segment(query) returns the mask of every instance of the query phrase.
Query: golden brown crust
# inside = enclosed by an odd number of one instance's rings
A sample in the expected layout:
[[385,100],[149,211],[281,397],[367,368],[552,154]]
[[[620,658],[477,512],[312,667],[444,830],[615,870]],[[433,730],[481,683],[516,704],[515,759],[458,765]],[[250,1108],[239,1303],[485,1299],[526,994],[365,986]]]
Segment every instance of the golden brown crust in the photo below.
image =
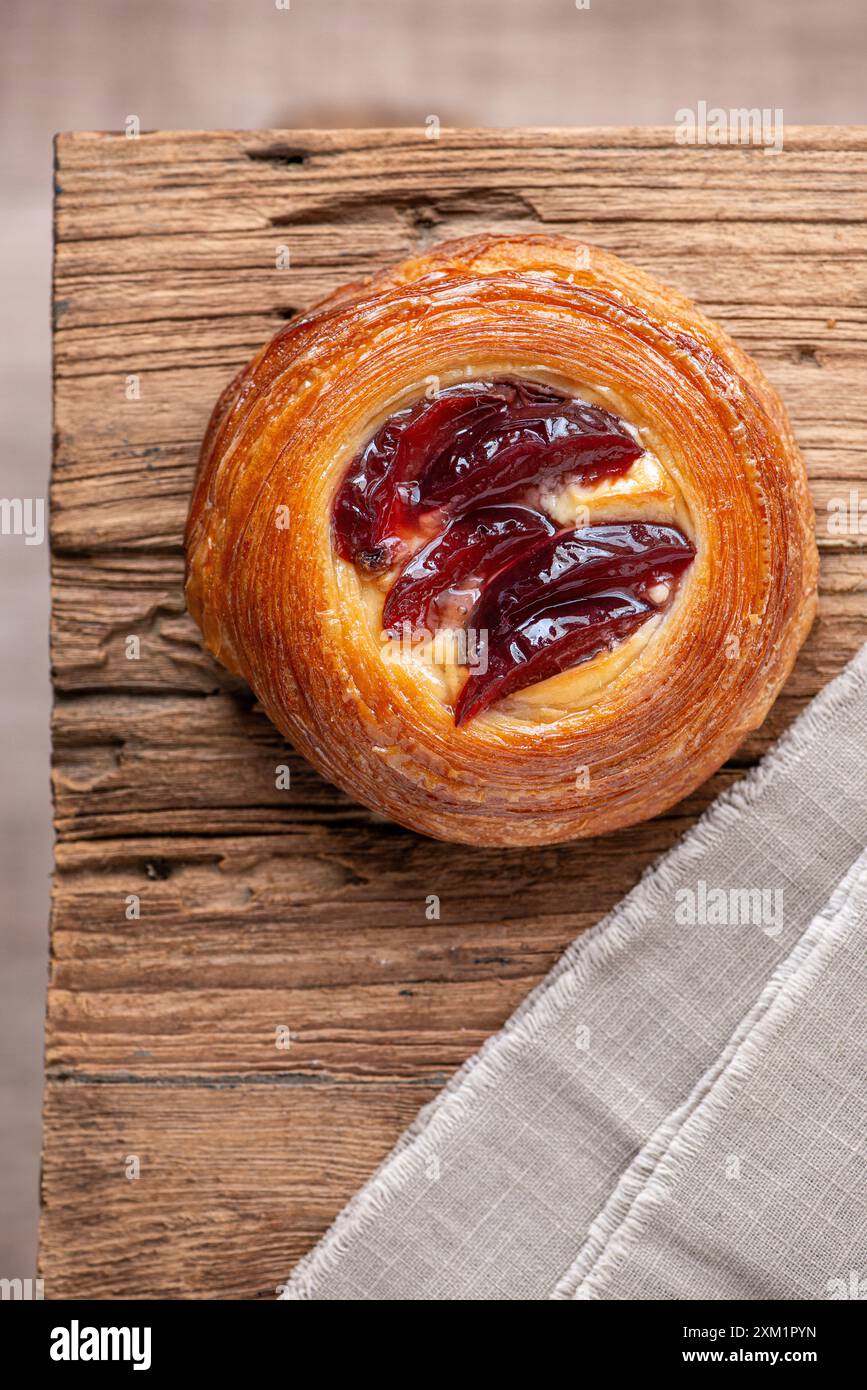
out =
[[[322,773],[362,802],[409,827],[445,839],[485,845],[541,844],[609,831],[662,812],[710,775],[762,719],[780,690],[815,614],[817,559],[806,475],[784,408],[755,364],[689,301],[605,252],[562,237],[490,235],[447,243],[372,280],[340,291],[279,333],[222,394],[206,434],[186,533],[188,604],[214,654],[246,678],[274,722]],[[387,663],[361,616],[358,584],[329,541],[331,501],[351,455],[377,418],[426,378],[485,368],[497,360],[549,369],[570,380],[608,387],[666,446],[695,523],[698,553],[684,594],[647,653],[604,689],[595,703],[553,723],[535,725],[487,714],[457,730],[449,710],[396,663]]]

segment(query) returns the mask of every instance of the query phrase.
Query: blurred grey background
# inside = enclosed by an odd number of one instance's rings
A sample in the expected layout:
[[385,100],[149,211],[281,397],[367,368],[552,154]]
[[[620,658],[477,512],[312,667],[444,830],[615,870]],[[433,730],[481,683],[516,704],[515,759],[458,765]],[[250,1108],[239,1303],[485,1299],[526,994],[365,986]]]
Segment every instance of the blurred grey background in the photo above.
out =
[[[58,129],[121,129],[126,115],[139,115],[143,129],[421,124],[432,113],[445,125],[672,125],[679,106],[782,107],[786,123],[865,123],[867,8],[863,0],[592,0],[456,0],[63,0],[3,0],[0,101],[3,214],[0,223],[2,498],[46,496],[50,453],[51,138]],[[26,547],[21,537],[0,536],[0,731],[0,1277],[32,1277],[35,1268],[42,1036],[51,845],[49,777],[48,545]]]

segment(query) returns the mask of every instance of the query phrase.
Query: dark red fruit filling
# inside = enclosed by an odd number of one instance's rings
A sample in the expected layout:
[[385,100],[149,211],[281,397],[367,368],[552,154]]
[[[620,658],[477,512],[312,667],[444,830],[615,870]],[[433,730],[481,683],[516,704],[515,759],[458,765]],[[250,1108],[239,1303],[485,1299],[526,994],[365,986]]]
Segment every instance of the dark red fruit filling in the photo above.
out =
[[479,508],[449,522],[445,530],[416,553],[404,567],[388,594],[382,620],[384,629],[397,629],[406,621],[415,629],[434,630],[446,621],[460,625],[466,620],[485,582],[539,539],[554,534],[557,528],[549,519],[531,508],[513,504]]
[[[636,523],[594,525],[545,538],[488,581],[470,615],[467,626],[477,634],[486,634],[487,670],[470,671],[455,708],[456,724],[464,723],[496,700],[559,673],[611,648],[634,632],[651,614],[668,605],[675,581],[694,557],[694,547],[675,527]],[[665,584],[667,592],[659,598],[653,590]]]
[[643,451],[616,416],[542,385],[514,380],[453,386],[392,416],[354,460],[335,499],[333,519],[337,552],[372,577],[403,563],[384,603],[383,629],[394,633],[407,624],[415,631],[461,626],[471,631],[486,661],[471,669],[455,708],[456,724],[463,724],[501,698],[565,670],[617,645],[670,602],[676,582],[695,556],[693,544],[675,527],[634,522],[595,525],[562,531],[534,505],[540,492],[574,480],[587,484],[624,473]]
[[502,502],[524,496],[534,487],[548,487],[575,478],[587,484],[624,473],[643,450],[615,415],[542,385],[517,380],[454,385],[393,415],[352,462],[334,504],[334,537],[339,554],[371,573],[385,571],[401,557],[409,540],[440,530],[448,519],[493,501]]

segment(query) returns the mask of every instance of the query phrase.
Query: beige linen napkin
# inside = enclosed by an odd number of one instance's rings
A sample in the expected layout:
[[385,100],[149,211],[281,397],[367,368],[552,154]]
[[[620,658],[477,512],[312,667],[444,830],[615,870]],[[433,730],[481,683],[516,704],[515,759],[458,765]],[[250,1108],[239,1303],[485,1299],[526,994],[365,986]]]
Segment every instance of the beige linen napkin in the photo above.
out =
[[657,863],[610,915],[578,940],[516,1013],[425,1110],[316,1248],[297,1267],[283,1295],[286,1299],[809,1298],[847,1297],[867,1279],[867,1211],[863,1198],[863,1024],[867,890],[862,852],[867,840],[867,648],[824,690],[759,767],[717,801],[677,847]]

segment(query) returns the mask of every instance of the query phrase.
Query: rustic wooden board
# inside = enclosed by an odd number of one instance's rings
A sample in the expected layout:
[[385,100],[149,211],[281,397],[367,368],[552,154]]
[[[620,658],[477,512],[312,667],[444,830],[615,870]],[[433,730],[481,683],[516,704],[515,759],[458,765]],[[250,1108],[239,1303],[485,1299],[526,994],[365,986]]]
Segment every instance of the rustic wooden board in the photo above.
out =
[[[594,922],[784,728],[867,637],[867,537],[827,535],[827,500],[867,488],[865,130],[790,130],[782,157],[742,148],[680,149],[668,130],[459,132],[294,132],[60,136],[57,151],[55,300],[55,441],[52,491],[54,774],[57,839],[47,1037],[41,1270],[49,1297],[270,1296],[426,1100],[517,1004],[577,932]],[[247,691],[205,655],[183,605],[181,535],[199,441],[215,397],[232,374],[287,318],[326,292],[448,235],[542,227],[594,240],[690,293],[753,353],[786,398],[809,466],[822,550],[820,616],[790,682],[767,722],[713,780],[663,819],[595,842],[529,851],[448,849],[383,822],[326,785],[284,746]],[[275,789],[275,766],[290,762],[291,791]],[[427,895],[440,896],[441,920],[426,920]],[[126,657],[128,636],[141,638],[140,660]],[[289,247],[290,269],[276,269],[278,247]],[[126,917],[130,897],[140,900],[140,918]]]

